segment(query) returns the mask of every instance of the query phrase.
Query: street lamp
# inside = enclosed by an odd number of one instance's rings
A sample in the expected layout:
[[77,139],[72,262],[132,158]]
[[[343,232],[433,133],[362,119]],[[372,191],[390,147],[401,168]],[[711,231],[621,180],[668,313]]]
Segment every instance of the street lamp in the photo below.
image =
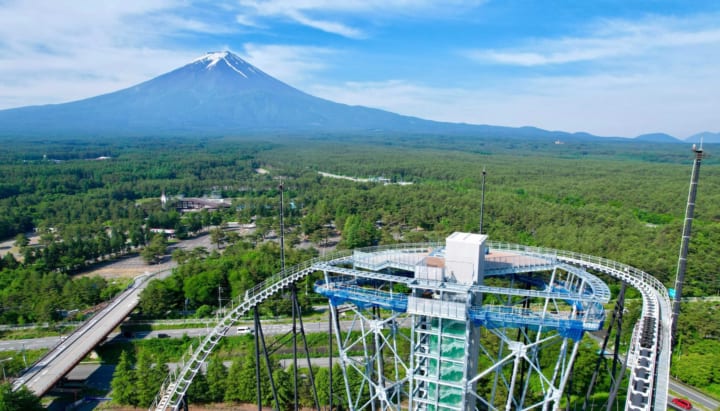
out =
[[14,358],[10,357],[5,359],[0,360],[0,366],[2,367],[3,381],[4,382],[7,380],[4,365],[4,363],[13,359]]

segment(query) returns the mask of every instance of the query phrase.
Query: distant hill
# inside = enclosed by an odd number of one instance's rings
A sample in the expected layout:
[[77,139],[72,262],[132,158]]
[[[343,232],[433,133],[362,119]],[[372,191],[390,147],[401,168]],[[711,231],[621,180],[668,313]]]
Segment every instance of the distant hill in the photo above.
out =
[[720,143],[720,132],[716,133],[708,132],[702,132],[691,136],[685,139],[685,141],[693,143],[700,143],[702,139],[702,143]]
[[11,137],[35,136],[50,137],[182,136],[187,135],[211,136],[244,135],[263,133],[372,133],[380,135],[388,133],[467,135],[476,138],[513,138],[572,141],[595,139],[596,137],[586,133],[571,134],[559,131],[548,131],[533,127],[507,127],[436,122],[371,108],[341,104],[307,94],[274,78],[229,52],[209,53],[182,67],[140,84],[119,91],[69,103],[16,108],[0,111],[0,136]]
[[634,140],[639,141],[649,142],[670,143],[678,143],[682,141],[677,138],[667,134],[663,133],[650,133],[646,134],[640,135],[634,138]]

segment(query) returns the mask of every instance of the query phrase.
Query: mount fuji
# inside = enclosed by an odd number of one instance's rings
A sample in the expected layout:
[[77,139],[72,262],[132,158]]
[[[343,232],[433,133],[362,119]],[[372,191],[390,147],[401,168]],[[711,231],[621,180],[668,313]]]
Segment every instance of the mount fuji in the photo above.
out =
[[304,93],[274,78],[229,52],[211,52],[180,68],[126,89],[78,101],[60,104],[24,107],[0,111],[0,134],[18,136],[26,135],[63,136],[133,136],[156,135],[217,135],[244,134],[250,132],[306,132],[310,131],[419,130],[433,122],[398,115],[380,110],[339,104]]
[[246,135],[260,133],[376,133],[398,132],[407,133],[462,134],[499,137],[512,136],[520,137],[575,138],[593,137],[583,133],[574,135],[561,132],[552,132],[531,127],[518,128],[435,122],[365,107],[341,104],[309,95],[270,76],[232,53],[224,51],[209,53],[182,67],[137,85],[119,91],[69,103],[24,107],[0,111],[0,136],[12,137],[33,136],[51,137],[182,136],[194,135],[201,136]]

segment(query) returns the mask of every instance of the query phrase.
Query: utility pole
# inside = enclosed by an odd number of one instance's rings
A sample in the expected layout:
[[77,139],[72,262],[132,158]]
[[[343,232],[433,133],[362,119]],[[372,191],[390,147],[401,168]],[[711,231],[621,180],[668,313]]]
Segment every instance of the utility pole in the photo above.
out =
[[702,142],[699,148],[693,145],[692,150],[695,154],[695,158],[693,166],[684,223],[679,257],[676,277],[674,289],[675,289],[675,295],[672,304],[672,344],[673,349],[677,343],[677,326],[681,305],[682,291],[686,269],[688,250],[692,226],[699,174],[700,166],[703,155]]
[[222,290],[223,290],[222,286],[218,286],[218,307],[217,314],[218,312],[217,319],[219,322],[219,316],[222,311]]

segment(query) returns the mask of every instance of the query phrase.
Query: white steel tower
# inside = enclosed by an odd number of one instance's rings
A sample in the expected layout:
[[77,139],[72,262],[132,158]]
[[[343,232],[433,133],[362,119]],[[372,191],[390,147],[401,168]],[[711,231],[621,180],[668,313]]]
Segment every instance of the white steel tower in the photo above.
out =
[[[475,409],[506,410],[554,409],[558,407],[583,333],[600,329],[604,320],[603,305],[611,296],[605,283],[584,270],[561,262],[551,256],[519,250],[494,249],[487,246],[487,235],[454,232],[443,245],[356,252],[341,264],[321,265],[326,280],[316,283],[316,291],[328,297],[332,306],[344,305],[351,307],[353,315],[349,334],[336,333],[347,393],[353,409],[471,410]],[[339,316],[334,308],[335,321]]]

